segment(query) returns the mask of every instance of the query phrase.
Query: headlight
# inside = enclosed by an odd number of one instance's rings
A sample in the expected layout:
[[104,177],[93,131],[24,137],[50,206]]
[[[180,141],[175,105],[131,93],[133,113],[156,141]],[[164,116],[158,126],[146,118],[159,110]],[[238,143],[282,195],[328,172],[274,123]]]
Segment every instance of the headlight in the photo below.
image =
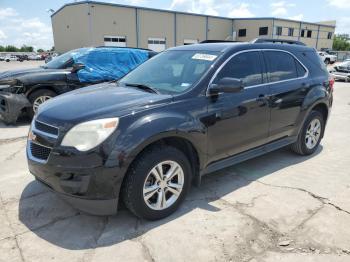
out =
[[102,119],[85,122],[77,125],[72,128],[68,132],[65,136],[61,144],[63,146],[67,146],[74,147],[80,151],[87,151],[95,147],[100,144],[104,141],[115,131],[118,126],[119,118],[109,118],[107,119]]

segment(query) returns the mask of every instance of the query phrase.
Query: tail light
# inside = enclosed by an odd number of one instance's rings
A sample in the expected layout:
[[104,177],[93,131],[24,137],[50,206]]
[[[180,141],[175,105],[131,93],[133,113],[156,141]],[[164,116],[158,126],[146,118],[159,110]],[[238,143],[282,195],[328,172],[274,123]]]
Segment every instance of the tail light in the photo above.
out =
[[334,89],[334,85],[335,81],[333,77],[330,76],[329,79],[329,87],[332,92]]

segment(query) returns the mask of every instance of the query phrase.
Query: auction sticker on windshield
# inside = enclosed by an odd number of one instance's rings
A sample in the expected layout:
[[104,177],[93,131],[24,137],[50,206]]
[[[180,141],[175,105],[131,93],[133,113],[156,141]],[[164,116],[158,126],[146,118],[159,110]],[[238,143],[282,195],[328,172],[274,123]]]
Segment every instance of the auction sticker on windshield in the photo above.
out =
[[192,59],[201,60],[212,61],[216,59],[217,55],[206,54],[198,53],[196,54],[193,56],[192,55]]

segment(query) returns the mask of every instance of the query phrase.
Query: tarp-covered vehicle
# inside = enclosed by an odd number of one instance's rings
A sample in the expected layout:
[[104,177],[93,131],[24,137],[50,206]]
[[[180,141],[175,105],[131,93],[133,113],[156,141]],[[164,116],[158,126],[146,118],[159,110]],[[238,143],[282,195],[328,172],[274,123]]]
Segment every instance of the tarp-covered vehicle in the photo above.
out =
[[24,112],[32,118],[40,104],[53,97],[85,86],[102,82],[117,80],[157,53],[149,50],[133,48],[103,47],[95,48],[82,48],[71,51],[59,56],[40,68],[10,71],[0,73],[0,114],[3,121],[8,124],[16,122],[19,115]]

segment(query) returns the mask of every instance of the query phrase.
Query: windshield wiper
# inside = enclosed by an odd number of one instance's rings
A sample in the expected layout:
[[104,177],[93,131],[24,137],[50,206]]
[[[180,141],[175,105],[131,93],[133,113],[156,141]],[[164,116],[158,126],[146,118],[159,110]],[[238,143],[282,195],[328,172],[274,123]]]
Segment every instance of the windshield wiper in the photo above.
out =
[[160,94],[159,91],[147,85],[134,83],[125,83],[125,86],[135,87],[146,91],[158,94]]

